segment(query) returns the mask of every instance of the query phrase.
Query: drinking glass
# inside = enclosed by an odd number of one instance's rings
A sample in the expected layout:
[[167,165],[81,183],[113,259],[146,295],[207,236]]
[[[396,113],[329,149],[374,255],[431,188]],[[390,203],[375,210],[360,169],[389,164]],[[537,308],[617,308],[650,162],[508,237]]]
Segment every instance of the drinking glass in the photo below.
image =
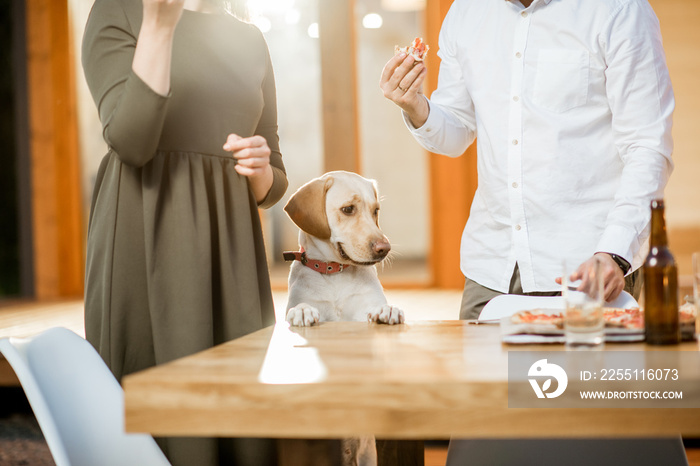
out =
[[577,349],[593,349],[601,347],[604,343],[604,324],[603,309],[604,297],[603,278],[600,265],[597,260],[585,273],[581,280],[571,281],[571,276],[578,268],[580,264],[565,260],[563,267],[562,294],[566,308],[564,312],[564,325],[566,344],[568,348]]

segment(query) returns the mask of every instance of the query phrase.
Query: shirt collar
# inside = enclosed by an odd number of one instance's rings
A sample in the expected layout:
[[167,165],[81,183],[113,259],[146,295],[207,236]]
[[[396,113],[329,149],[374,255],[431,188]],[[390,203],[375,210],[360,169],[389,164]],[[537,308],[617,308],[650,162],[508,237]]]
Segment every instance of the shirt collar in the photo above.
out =
[[[552,1],[550,0],[541,0],[546,4],[548,4]],[[511,2],[511,3],[515,1],[516,0],[504,0],[510,2]],[[533,4],[538,2],[540,0],[534,0],[533,3]]]

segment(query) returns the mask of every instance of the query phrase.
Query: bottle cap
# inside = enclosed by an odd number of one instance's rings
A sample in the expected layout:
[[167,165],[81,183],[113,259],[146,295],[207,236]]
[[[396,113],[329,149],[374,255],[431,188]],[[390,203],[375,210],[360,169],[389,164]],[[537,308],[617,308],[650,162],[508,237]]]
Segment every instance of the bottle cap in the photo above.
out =
[[664,200],[662,199],[653,199],[651,202],[651,208],[653,209],[664,208]]

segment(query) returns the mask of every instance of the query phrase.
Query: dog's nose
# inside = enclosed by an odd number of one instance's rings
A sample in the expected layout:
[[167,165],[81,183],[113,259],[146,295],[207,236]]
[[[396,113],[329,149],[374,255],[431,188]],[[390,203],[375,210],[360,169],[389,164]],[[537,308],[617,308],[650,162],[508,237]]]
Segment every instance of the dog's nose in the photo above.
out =
[[382,239],[384,240],[376,241],[373,245],[373,251],[376,257],[383,257],[387,256],[391,249],[390,243],[386,239]]

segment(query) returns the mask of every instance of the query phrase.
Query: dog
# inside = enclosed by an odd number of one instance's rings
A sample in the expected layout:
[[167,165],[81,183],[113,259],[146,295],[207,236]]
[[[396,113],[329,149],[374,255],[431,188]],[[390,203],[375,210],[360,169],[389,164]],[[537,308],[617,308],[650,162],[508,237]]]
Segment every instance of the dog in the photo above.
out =
[[[285,260],[293,261],[289,276],[289,294],[285,319],[291,326],[310,326],[322,321],[367,321],[388,324],[402,324],[405,319],[404,312],[395,306],[388,305],[375,266],[387,257],[391,249],[389,241],[380,229],[378,221],[380,207],[376,182],[351,172],[333,171],[308,182],[292,195],[284,209],[292,221],[300,228],[299,237],[300,252],[285,252]],[[373,435],[341,439],[343,466],[372,466],[377,464],[377,452]]]
[[389,241],[380,229],[378,221],[380,207],[376,182],[354,173],[343,171],[333,171],[306,183],[291,196],[284,209],[292,221],[300,228],[299,237],[300,252],[285,252],[285,259],[294,261],[290,268],[286,321],[295,326],[308,326],[323,321],[368,321],[389,324],[399,324],[405,321],[404,311],[387,303],[375,266],[387,257],[391,249]]

